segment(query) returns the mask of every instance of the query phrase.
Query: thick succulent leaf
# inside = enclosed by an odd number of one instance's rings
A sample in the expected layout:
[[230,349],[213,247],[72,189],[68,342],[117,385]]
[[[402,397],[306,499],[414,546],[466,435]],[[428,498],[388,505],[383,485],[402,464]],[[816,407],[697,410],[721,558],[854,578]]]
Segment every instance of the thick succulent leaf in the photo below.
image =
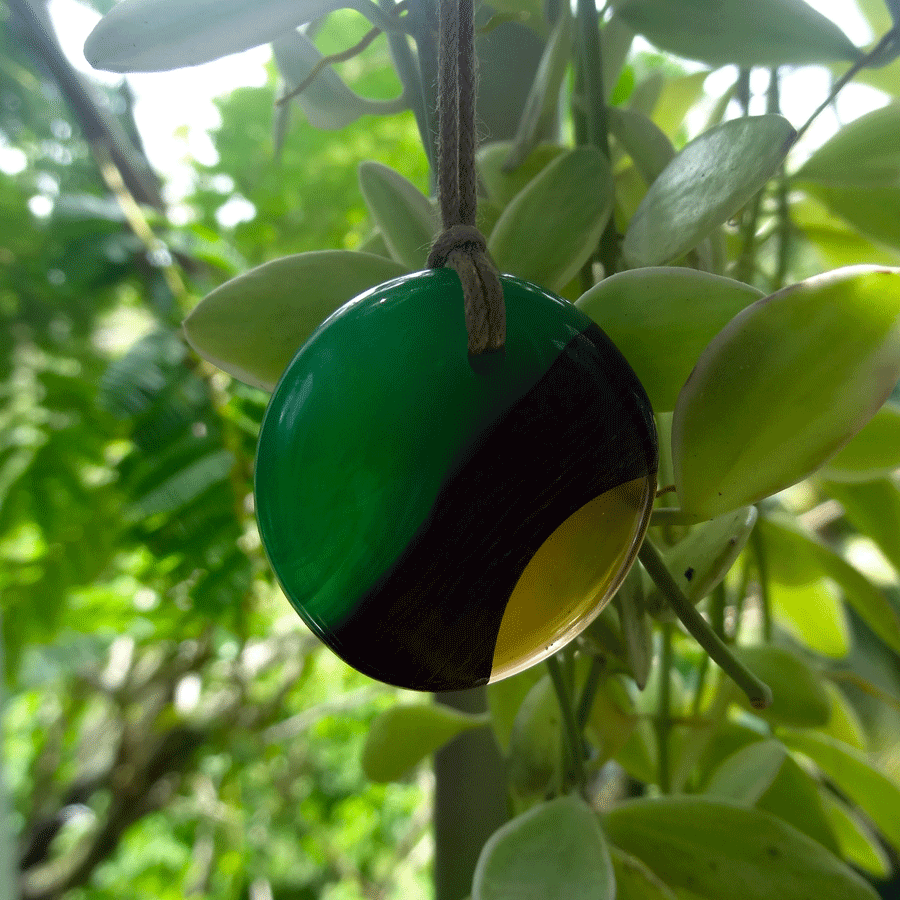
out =
[[685,796],[633,800],[616,807],[604,820],[611,843],[642,860],[666,884],[712,900],[735,896],[735,888],[739,886],[741,900],[771,900],[772,896],[788,900],[876,900],[877,894],[862,878],[816,842],[773,815],[723,800]]
[[608,103],[617,86],[635,36],[634,31],[622,21],[620,17],[613,14],[601,29],[600,39],[603,68],[602,74],[604,90]]
[[557,698],[549,675],[544,675],[534,684],[521,704],[514,720],[509,745],[509,766],[507,771],[510,790],[517,799],[526,801],[545,797],[552,784],[556,782],[562,757],[562,718]]
[[840,855],[840,848],[820,796],[820,784],[796,760],[792,755],[787,755],[773,782],[756,803],[757,808],[775,815],[819,843],[834,854]]
[[[741,508],[694,527],[686,537],[664,554],[667,566],[684,594],[692,602],[697,603],[706,596],[725,578],[746,544],[757,520],[757,512],[754,506]],[[647,606],[651,614],[659,614],[668,603],[656,588],[647,599]]]
[[900,185],[886,185],[876,186],[860,184],[846,185],[797,180],[797,185],[864,235],[891,248],[900,248],[900,218],[895,214],[900,205]]
[[491,718],[491,723],[498,745],[504,755],[508,754],[516,715],[530,690],[542,676],[542,667],[533,666],[514,676],[488,685],[486,690],[488,708]]
[[894,184],[900,179],[900,142],[896,139],[900,129],[900,102],[894,102],[868,113],[841,127],[834,136],[815,151],[796,173],[798,179],[838,185],[858,184],[872,186]]
[[[355,93],[344,83],[331,66],[325,66],[294,100],[298,103],[311,126],[324,130],[338,130],[354,122],[362,115],[397,110],[399,105],[389,101],[385,102],[369,100]],[[282,76],[290,88],[298,87],[322,60],[322,55],[310,39],[298,31],[292,31],[272,42],[273,55]]]
[[441,228],[439,220],[432,201],[423,194],[407,179],[391,168],[375,161],[365,161],[359,165],[359,181],[366,204],[392,256],[398,261],[412,270],[423,269],[433,240]]
[[611,857],[614,871],[616,888],[616,900],[676,900],[675,894],[642,862],[637,858],[616,847],[610,847]]
[[676,155],[675,149],[668,137],[652,120],[640,113],[626,108],[616,107],[608,107],[608,123],[610,132],[632,159],[641,175],[649,186],[656,179]]
[[608,847],[596,816],[586,803],[572,797],[561,797],[536,807],[504,825],[487,841],[477,864],[473,881],[472,900],[510,900],[514,898],[565,898],[569,900],[614,900],[616,894],[614,873]]
[[809,757],[846,797],[858,806],[879,829],[895,850],[900,850],[900,817],[896,814],[900,807],[900,787],[869,763],[864,754],[827,736],[805,731],[791,731],[784,732],[783,739],[787,745]]
[[[814,727],[826,725],[830,714],[830,701],[822,679],[805,660],[791,650],[769,644],[733,647],[733,652],[746,666],[772,689],[773,699],[771,706],[762,712],[754,711],[769,722],[800,727]],[[748,709],[752,709],[742,696],[740,700]]]
[[829,791],[823,790],[821,794],[826,813],[840,848],[840,855],[854,865],[878,879],[886,879],[891,871],[890,861],[875,833],[858,815]]
[[738,281],[687,268],[671,267],[650,267],[621,272],[603,280],[580,297],[575,303],[606,332],[624,355],[640,379],[656,413],[673,410],[680,391],[705,347],[736,314],[764,295],[758,289]]
[[619,619],[625,659],[637,687],[642,691],[646,686],[653,663],[653,643],[652,626],[646,611],[643,579],[640,565],[635,563],[613,600]]
[[748,66],[773,66],[785,64],[805,64],[859,58],[860,52],[835,24],[800,0],[754,0],[753,4],[738,0],[682,0],[676,3],[671,0],[623,0],[616,6],[617,12],[629,25],[663,50],[718,66],[729,64]]
[[864,753],[868,751],[868,742],[865,731],[857,711],[840,688],[835,683],[828,681],[825,686],[828,692],[831,705],[831,713],[827,725],[819,730],[835,739],[851,746]]
[[676,258],[694,247],[716,227],[725,222],[747,203],[776,171],[794,140],[796,133],[788,121],[777,114],[735,119],[707,131],[688,144],[668,165],[651,186],[629,225],[623,244],[624,256],[632,267],[660,265]]
[[377,717],[371,725],[363,751],[362,768],[367,777],[376,783],[400,780],[418,763],[456,736],[487,724],[487,715],[463,713],[442,705],[430,703],[396,704]]
[[100,21],[86,40],[84,54],[89,63],[96,68],[120,72],[145,72],[169,70],[199,64],[270,42],[301,24],[324,15],[347,4],[342,0],[257,0],[251,4],[243,0],[121,0]]
[[820,469],[820,475],[830,481],[847,482],[869,482],[879,480],[900,468],[900,405],[889,400],[850,442]]
[[554,159],[566,152],[566,148],[557,144],[544,143],[537,145],[519,164],[509,169],[506,164],[513,146],[511,141],[499,141],[485,144],[478,149],[476,156],[476,164],[479,175],[487,191],[489,199],[500,208],[504,207],[522,190]]
[[854,484],[827,482],[823,484],[823,489],[841,504],[847,518],[860,532],[873,540],[892,565],[900,572],[900,491],[894,481],[885,478],[865,483]]
[[673,421],[673,459],[676,483],[684,510],[706,518],[759,500],[807,477],[845,445],[877,412],[900,377],[900,270],[857,267],[829,273],[786,289],[757,302],[736,316],[706,348],[678,398]]
[[321,322],[342,305],[364,291],[406,273],[407,269],[394,261],[373,255],[348,251],[316,251],[277,259],[232,279],[208,294],[188,316],[184,324],[185,336],[196,352],[215,365],[242,381],[271,391],[293,356]]
[[787,757],[787,750],[780,741],[772,739],[752,743],[738,750],[722,762],[713,773],[704,793],[714,796],[752,806],[773,784]]
[[618,754],[623,748],[636,724],[636,719],[633,713],[633,703],[621,680],[614,677],[607,677],[602,682],[595,695],[586,726],[587,733],[596,751],[596,756],[591,759],[592,766],[598,767]]
[[674,138],[678,136],[687,115],[703,95],[708,72],[702,71],[674,77],[667,77],[664,82],[658,100],[652,113],[652,119],[665,134]]
[[489,249],[501,272],[508,273],[559,292],[571,281],[596,249],[612,209],[613,185],[609,163],[600,149],[584,146],[564,153],[544,168],[507,206],[490,235]]
[[573,41],[573,21],[569,8],[564,4],[546,44],[530,91],[523,108],[519,126],[505,163],[506,169],[513,169],[523,162],[529,153],[538,143],[542,134],[552,133],[552,124],[557,120],[560,92],[570,59]]

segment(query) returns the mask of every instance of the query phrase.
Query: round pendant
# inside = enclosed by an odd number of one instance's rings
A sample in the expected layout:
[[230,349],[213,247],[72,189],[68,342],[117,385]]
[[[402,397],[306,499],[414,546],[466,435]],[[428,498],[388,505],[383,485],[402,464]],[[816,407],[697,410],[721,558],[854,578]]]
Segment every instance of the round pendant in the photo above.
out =
[[583,630],[610,599],[633,562],[647,526],[656,488],[657,442],[650,403],[629,365],[604,333],[571,303],[527,282],[503,275],[507,322],[506,350],[474,369],[467,356],[462,293],[456,273],[441,268],[406,276],[379,286],[350,301],[322,324],[291,362],[272,395],[260,432],[256,469],[256,514],[269,559],[291,604],[321,640],[352,666],[382,682],[430,692],[464,689],[509,676],[547,657]]

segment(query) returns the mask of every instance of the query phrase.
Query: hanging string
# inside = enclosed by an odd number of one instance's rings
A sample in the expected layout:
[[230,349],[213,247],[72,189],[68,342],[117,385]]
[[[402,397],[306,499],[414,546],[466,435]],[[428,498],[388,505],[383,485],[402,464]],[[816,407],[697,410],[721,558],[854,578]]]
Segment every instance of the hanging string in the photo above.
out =
[[476,226],[477,205],[475,109],[476,78],[474,44],[474,0],[440,0],[439,12],[438,171],[438,193],[444,230],[434,242],[427,263],[430,268],[450,267],[457,272],[463,289],[469,354],[475,356],[504,349],[505,340],[505,309],[499,273],[487,250],[486,241]]

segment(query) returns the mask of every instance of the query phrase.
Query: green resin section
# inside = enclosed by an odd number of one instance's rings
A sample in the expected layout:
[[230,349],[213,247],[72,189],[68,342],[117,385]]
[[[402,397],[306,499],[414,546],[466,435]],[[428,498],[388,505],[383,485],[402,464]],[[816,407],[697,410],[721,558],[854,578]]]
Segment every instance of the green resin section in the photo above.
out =
[[414,274],[383,284],[349,302],[321,325],[292,361],[273,393],[260,433],[256,469],[257,517],[270,560],[294,607],[326,642],[380,576],[391,568],[429,515],[444,480],[485,430],[540,380],[572,338],[590,327],[592,321],[568,302],[533,285],[508,276],[502,276],[508,321],[505,356],[485,374],[474,372],[467,355],[462,293],[456,273],[445,269]]

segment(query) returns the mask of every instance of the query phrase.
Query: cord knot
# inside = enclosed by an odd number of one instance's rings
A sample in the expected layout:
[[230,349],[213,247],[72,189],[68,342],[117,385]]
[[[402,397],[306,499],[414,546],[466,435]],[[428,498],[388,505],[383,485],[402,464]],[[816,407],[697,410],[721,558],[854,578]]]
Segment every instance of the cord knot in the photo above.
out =
[[500,351],[505,345],[506,323],[503,290],[499,272],[488,251],[485,239],[477,227],[458,224],[448,228],[437,237],[430,252],[427,263],[429,268],[451,267],[458,275],[464,296],[465,322],[468,335],[468,353],[473,356]]

